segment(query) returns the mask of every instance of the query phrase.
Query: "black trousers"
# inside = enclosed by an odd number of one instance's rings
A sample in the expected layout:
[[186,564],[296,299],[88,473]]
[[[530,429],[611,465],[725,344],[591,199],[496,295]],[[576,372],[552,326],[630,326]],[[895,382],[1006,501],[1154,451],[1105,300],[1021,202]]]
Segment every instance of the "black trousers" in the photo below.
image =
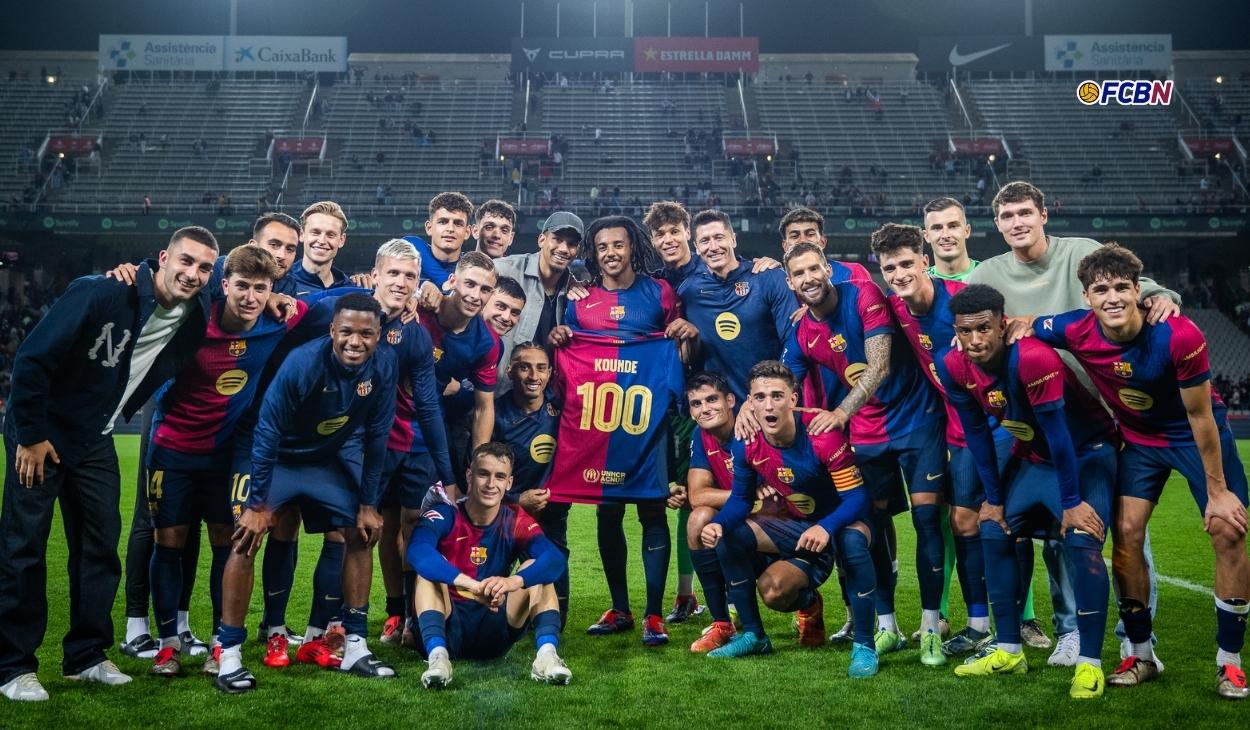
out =
[[111,614],[122,573],[117,550],[120,534],[119,494],[121,481],[112,435],[102,435],[78,447],[70,460],[62,453],[63,464],[46,463],[44,484],[28,488],[22,486],[15,470],[16,438],[7,428],[4,437],[7,458],[0,515],[0,685],[38,668],[36,653],[46,633],[48,610],[46,553],[55,504],[59,499],[68,551],[70,629],[63,639],[63,674],[76,674],[104,660],[115,637]]

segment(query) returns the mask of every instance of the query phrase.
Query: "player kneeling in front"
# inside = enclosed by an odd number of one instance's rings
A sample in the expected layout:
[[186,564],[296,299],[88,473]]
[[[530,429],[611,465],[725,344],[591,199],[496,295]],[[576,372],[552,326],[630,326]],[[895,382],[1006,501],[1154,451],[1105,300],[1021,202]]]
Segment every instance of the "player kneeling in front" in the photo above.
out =
[[[423,513],[410,541],[407,557],[419,575],[415,595],[418,622],[429,665],[421,680],[425,688],[445,688],[452,679],[451,659],[494,659],[504,656],[532,623],[535,632],[537,651],[530,674],[533,680],[555,684],[568,684],[572,674],[557,653],[561,620],[554,583],[567,567],[564,555],[545,537],[537,523],[515,504],[502,502],[512,483],[512,449],[501,442],[487,442],[474,449],[467,473],[467,496],[456,505],[438,504]],[[512,566],[522,560],[518,571],[510,575]]]
[[[734,439],[729,449],[734,463],[732,493],[718,513],[702,530],[703,545],[716,548],[727,585],[728,598],[737,609],[744,628],[726,644],[708,653],[708,657],[732,657],[772,653],[771,643],[764,631],[756,597],[757,585],[766,605],[778,611],[806,611],[811,620],[821,621],[819,588],[833,570],[835,547],[845,565],[856,633],[849,671],[851,677],[875,676],[879,665],[873,641],[875,575],[869,550],[868,497],[848,442],[840,429],[810,437],[805,419],[795,412],[797,384],[791,371],[775,359],[757,363],[749,373],[749,402],[742,407],[753,407],[763,430],[749,443]],[[786,515],[750,515],[756,501],[776,494],[785,499]],[[780,558],[767,564],[770,554]]]
[[[1110,418],[1051,347],[1033,338],[1007,345],[1003,295],[987,285],[970,285],[954,295],[949,304],[961,350],[952,349],[945,356],[946,372],[942,375],[946,393],[960,420],[985,491],[979,522],[988,591],[997,629],[998,645],[954,668],[958,676],[1027,673],[1028,667],[1022,647],[1020,627],[1021,572],[1016,547],[1017,539],[1044,536],[1057,524],[1073,579],[1080,647],[1069,695],[1077,700],[1102,696],[1105,683],[1100,660],[1106,625],[1109,583],[1102,552],[1116,471],[1116,433]],[[988,420],[991,415],[1015,438],[1010,461],[1000,472]]]
[[343,626],[348,637],[339,669],[368,677],[395,677],[395,670],[369,653],[366,642],[368,602],[373,569],[372,550],[381,535],[382,519],[378,511],[387,438],[394,417],[397,370],[393,350],[376,348],[382,332],[382,311],[379,302],[366,294],[349,294],[338,298],[328,336],[298,347],[285,360],[265,393],[255,431],[250,475],[236,475],[232,508],[237,516],[234,546],[223,575],[223,605],[220,638],[222,649],[217,688],[230,693],[254,689],[256,678],[242,665],[240,649],[246,635],[244,624],[253,585],[254,557],[274,513],[290,503],[298,505],[309,533],[343,529],[347,540],[342,572]]

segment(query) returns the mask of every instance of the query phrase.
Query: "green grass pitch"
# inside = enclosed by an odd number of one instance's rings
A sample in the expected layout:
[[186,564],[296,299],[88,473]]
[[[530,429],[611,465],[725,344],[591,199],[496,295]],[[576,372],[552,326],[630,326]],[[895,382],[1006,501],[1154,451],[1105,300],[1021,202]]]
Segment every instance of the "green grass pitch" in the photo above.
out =
[[[797,646],[789,615],[764,612],[776,651],[774,656],[719,662],[687,651],[707,620],[670,627],[671,644],[659,649],[644,649],[637,634],[592,639],[583,632],[609,604],[595,544],[593,510],[579,505],[571,515],[572,608],[561,650],[574,674],[570,687],[548,687],[529,680],[532,639],[522,639],[505,659],[489,663],[457,662],[452,687],[440,692],[424,691],[418,679],[425,663],[413,653],[371,641],[376,654],[396,665],[400,677],[392,681],[372,681],[300,665],[276,671],[261,666],[262,646],[251,640],[245,648],[245,662],[258,675],[259,690],[242,696],[223,696],[198,671],[199,659],[188,660],[185,677],[169,680],[145,675],[150,663],[110,653],[122,669],[135,675],[135,682],[119,688],[77,684],[60,677],[60,638],[66,629],[68,592],[64,569],[65,543],[57,519],[49,546],[49,629],[40,654],[40,677],[53,699],[29,705],[0,701],[0,727],[199,727],[334,726],[517,727],[620,726],[796,728],[844,726],[891,727],[1067,726],[1072,727],[1246,727],[1250,704],[1224,701],[1214,694],[1215,617],[1211,594],[1168,583],[1160,585],[1159,652],[1167,667],[1159,682],[1130,690],[1109,690],[1100,701],[1076,703],[1066,696],[1072,669],[1047,667],[1047,652],[1028,649],[1028,675],[981,679],[957,679],[950,666],[934,669],[920,665],[915,647],[884,657],[876,679],[847,680],[848,651],[829,647],[810,651]],[[1150,527],[1159,574],[1202,586],[1212,585],[1214,560],[1186,485],[1175,478],[1166,491]],[[899,617],[908,632],[915,629],[919,616],[910,521],[902,515],[898,527],[902,565],[898,595]],[[312,572],[321,540],[304,535],[288,621],[299,629],[307,616]],[[202,638],[209,636],[208,549],[204,549],[192,615],[193,628]],[[641,612],[642,590],[638,527],[631,510],[626,520],[631,549],[630,578],[635,611]],[[1034,584],[1039,618],[1049,627],[1048,592],[1040,555]],[[135,474],[136,437],[117,437],[123,476]],[[384,617],[380,573],[375,573],[370,630],[375,638]],[[844,619],[835,584],[826,587],[827,623],[836,628]],[[1107,672],[1118,662],[1118,646],[1109,628],[1102,661]],[[128,528],[135,487],[123,478],[123,529]],[[962,602],[952,587],[953,627],[964,625]],[[119,640],[124,625],[121,595],[113,608]],[[253,633],[259,620],[259,598],[254,598],[248,626]],[[1240,442],[1243,461],[1250,455],[1250,442]],[[675,583],[675,561],[669,584],[670,601]]]

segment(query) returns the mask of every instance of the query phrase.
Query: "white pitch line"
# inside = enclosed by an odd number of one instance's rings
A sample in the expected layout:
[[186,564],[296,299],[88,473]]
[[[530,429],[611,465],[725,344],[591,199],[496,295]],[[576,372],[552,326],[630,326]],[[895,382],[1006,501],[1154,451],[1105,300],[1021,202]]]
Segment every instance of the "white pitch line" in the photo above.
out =
[[[1182,579],[1169,576],[1156,572],[1156,578],[1159,583],[1176,587],[1202,594],[1213,594],[1213,589]],[[1104,559],[1108,567],[1111,568],[1112,562],[1108,559]]]

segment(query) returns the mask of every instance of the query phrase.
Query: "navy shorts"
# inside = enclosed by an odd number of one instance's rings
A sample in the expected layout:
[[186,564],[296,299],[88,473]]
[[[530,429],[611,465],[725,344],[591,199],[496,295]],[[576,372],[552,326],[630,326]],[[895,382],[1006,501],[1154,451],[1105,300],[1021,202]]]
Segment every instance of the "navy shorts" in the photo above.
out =
[[878,444],[855,446],[855,459],[873,502],[889,501],[893,515],[906,510],[906,499],[902,491],[904,480],[909,493],[946,493],[947,453],[944,422],[939,420],[915,429],[902,437]]
[[748,519],[759,526],[778,549],[780,559],[789,562],[804,572],[809,580],[810,587],[817,588],[827,580],[833,570],[834,560],[833,535],[825,550],[818,554],[805,550],[800,551],[797,547],[798,540],[807,529],[817,524],[815,521],[785,517],[767,516],[756,514]]
[[415,510],[420,509],[430,486],[439,481],[436,475],[432,455],[428,453],[410,453],[388,449],[382,478],[384,486],[382,499],[380,505],[386,507],[398,506]]
[[506,602],[495,612],[475,601],[453,601],[451,613],[446,622],[447,649],[452,659],[488,660],[503,657],[526,632],[526,626],[515,628],[508,624]]
[[[1120,453],[1117,496],[1137,497],[1157,503],[1166,482],[1174,469],[1186,479],[1200,514],[1204,513],[1207,504],[1206,477],[1197,446],[1148,447],[1127,443]],[[1230,428],[1225,424],[1219,429],[1222,465],[1227,488],[1238,497],[1243,505],[1247,505],[1247,477],[1237,451],[1236,442]]]
[[[1004,471],[1002,482],[1005,486],[1005,518],[1013,535],[1052,536],[1063,514],[1055,467],[1048,463],[1035,463],[1012,458]],[[1117,451],[1111,442],[1097,442],[1078,450],[1077,454],[1080,495],[1095,511],[1105,526],[1109,526],[1112,512],[1112,497],[1116,481]]]
[[211,524],[232,524],[230,495],[231,475],[225,470],[189,470],[153,469],[148,471],[147,495],[153,526],[158,529],[186,525],[198,524],[201,520]]
[[[968,447],[949,446],[949,462],[950,504],[975,510],[979,510],[985,498],[984,488],[977,471],[974,457]],[[1010,456],[1013,440],[1010,436],[1006,438],[995,438],[994,442],[997,456],[1000,474],[1005,467]]]
[[[290,504],[299,508],[307,533],[322,533],[356,525],[359,502],[358,488],[359,472],[353,474],[351,468],[337,460],[318,463],[291,463],[279,462],[274,464],[266,506],[272,512]],[[241,515],[250,494],[250,475],[235,475],[236,484],[231,493],[231,511],[235,519]]]

